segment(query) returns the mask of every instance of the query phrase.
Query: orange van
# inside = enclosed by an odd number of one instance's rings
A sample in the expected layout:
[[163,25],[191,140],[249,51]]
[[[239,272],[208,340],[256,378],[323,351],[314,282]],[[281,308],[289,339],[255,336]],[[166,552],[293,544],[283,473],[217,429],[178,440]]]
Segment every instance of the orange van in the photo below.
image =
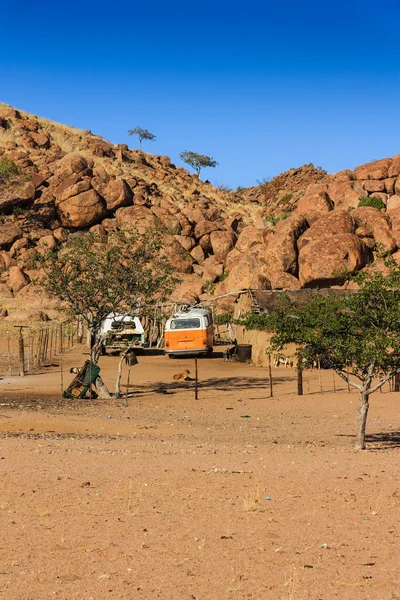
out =
[[191,309],[188,311],[182,311],[175,314],[166,322],[165,333],[165,345],[164,352],[171,358],[182,355],[198,355],[211,354],[213,349],[214,333],[214,327],[211,313],[207,310],[203,309]]

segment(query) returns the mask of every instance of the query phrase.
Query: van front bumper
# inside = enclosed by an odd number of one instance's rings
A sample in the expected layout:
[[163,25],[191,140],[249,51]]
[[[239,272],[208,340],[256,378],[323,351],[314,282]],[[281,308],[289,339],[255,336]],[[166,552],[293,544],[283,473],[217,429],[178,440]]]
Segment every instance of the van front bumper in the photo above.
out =
[[177,355],[175,356],[182,355],[193,355],[206,354],[209,352],[209,348],[202,348],[200,349],[178,350],[176,350],[164,349],[164,354],[167,355]]

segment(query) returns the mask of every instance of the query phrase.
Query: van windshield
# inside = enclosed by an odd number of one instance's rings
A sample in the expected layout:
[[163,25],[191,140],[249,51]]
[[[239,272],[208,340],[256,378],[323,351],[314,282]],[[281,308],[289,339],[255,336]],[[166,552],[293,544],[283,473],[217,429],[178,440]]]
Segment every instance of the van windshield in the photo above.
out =
[[198,318],[189,318],[185,319],[180,319],[172,320],[171,325],[171,330],[184,329],[196,329],[200,328],[200,319]]

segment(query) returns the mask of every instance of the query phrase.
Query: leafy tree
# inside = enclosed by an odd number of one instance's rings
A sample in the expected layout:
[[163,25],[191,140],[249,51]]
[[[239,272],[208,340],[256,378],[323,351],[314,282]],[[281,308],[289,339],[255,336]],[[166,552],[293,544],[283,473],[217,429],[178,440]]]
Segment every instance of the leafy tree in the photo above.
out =
[[[134,231],[117,231],[109,234],[106,243],[99,243],[91,233],[79,233],[70,236],[66,245],[51,250],[43,256],[36,256],[45,275],[39,282],[48,294],[61,300],[70,312],[83,318],[91,335],[91,342],[90,358],[92,363],[97,363],[102,349],[102,339],[100,333],[100,325],[108,314],[120,312],[133,312],[139,309],[143,312],[167,297],[176,281],[173,275],[172,267],[162,251],[163,240],[159,231],[150,231],[140,234]],[[107,396],[108,392],[100,378],[96,384],[103,396]]]
[[157,136],[151,133],[146,129],[142,128],[138,126],[131,130],[128,130],[128,134],[131,135],[137,135],[139,139],[140,148],[143,140],[150,141],[155,141]]
[[210,167],[214,168],[218,165],[217,161],[208,156],[196,153],[189,151],[185,151],[181,153],[180,152],[179,156],[181,160],[193,168],[198,176],[199,176],[202,169]]
[[377,272],[370,274],[359,274],[357,279],[360,286],[358,292],[326,297],[315,294],[305,306],[299,307],[292,304],[283,296],[281,306],[270,315],[247,315],[244,320],[245,327],[273,332],[270,343],[269,352],[280,353],[288,343],[296,343],[298,362],[308,365],[317,360],[335,370],[339,376],[360,391],[360,405],[358,421],[357,448],[365,449],[365,435],[370,396],[396,374],[400,373],[400,267],[391,262],[386,264],[390,269],[387,276]]

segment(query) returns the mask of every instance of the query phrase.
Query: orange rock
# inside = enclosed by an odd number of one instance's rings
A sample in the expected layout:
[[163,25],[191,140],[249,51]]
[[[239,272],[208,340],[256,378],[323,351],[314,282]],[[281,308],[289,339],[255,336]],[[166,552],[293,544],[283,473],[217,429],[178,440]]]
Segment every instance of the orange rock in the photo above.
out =
[[9,269],[9,285],[14,294],[19,292],[23,288],[29,284],[29,279],[18,266],[14,266]]
[[288,273],[284,272],[277,272],[279,271],[271,273],[270,278],[271,286],[273,290],[297,290],[301,288],[300,281],[294,276]]
[[234,239],[234,235],[232,231],[215,231],[210,233],[210,241],[212,249],[214,255],[219,261],[224,263],[228,254],[233,247]]
[[88,168],[88,164],[86,159],[82,156],[77,153],[68,153],[61,159],[55,163],[54,170],[54,175],[61,180],[65,179],[70,176],[74,174],[79,174],[83,172]]
[[349,233],[341,233],[337,235],[327,234],[315,239],[302,247],[299,253],[299,279],[302,286],[309,287],[326,286],[335,284],[338,280],[338,275],[343,272],[353,274],[367,264],[371,259],[369,251],[363,243],[356,235]]
[[93,224],[102,220],[106,215],[106,208],[102,199],[94,189],[89,190],[71,197],[64,201],[58,203],[57,208],[58,217],[62,226],[77,228],[79,229],[88,227]]
[[356,178],[365,180],[368,179],[376,180],[380,179],[384,179],[391,176],[389,173],[389,169],[393,161],[390,157],[383,159],[364,164],[357,167],[353,171]]
[[93,188],[104,198],[108,210],[113,211],[117,210],[118,208],[131,205],[133,200],[133,195],[131,189],[123,178],[111,180],[105,184],[100,178],[93,178],[91,181]]
[[220,227],[216,222],[212,221],[205,220],[198,222],[195,227],[194,234],[197,239],[201,238],[201,237],[214,231],[220,230]]
[[327,192],[328,188],[327,184],[312,184],[307,187],[305,194],[299,199],[297,206],[297,212],[306,216],[307,219],[310,224],[319,218],[323,214],[327,213],[334,207]]
[[285,220],[277,224],[275,233],[268,241],[267,250],[268,270],[268,274],[279,272],[286,272],[294,274],[297,272],[297,247],[296,242],[306,229],[307,225],[306,218],[301,214],[293,214]]
[[17,224],[9,223],[0,223],[0,248],[6,248],[10,246],[18,239],[22,236],[22,230]]
[[366,227],[370,229],[376,243],[382,245],[385,250],[392,253],[396,248],[397,244],[390,227],[387,216],[379,210],[372,207],[361,207],[352,211],[351,215],[358,227]]
[[214,282],[220,277],[221,277],[224,271],[224,267],[222,263],[218,261],[218,260],[215,256],[211,256],[206,259],[202,262],[203,272],[203,279],[210,282]]
[[246,226],[242,231],[239,236],[235,246],[236,249],[244,253],[248,250],[253,246],[262,242],[263,238],[262,230],[256,228],[252,226]]
[[187,251],[189,252],[193,249],[195,245],[195,241],[190,236],[178,235],[174,235],[175,240]]
[[198,245],[191,250],[190,254],[194,260],[198,263],[202,263],[205,259],[205,255],[203,249]]
[[319,239],[327,234],[332,235],[337,235],[343,233],[354,233],[356,229],[355,223],[351,216],[354,211],[351,214],[344,210],[335,210],[321,217],[308,229],[299,238],[297,242],[297,247],[299,251],[306,245]]
[[388,170],[388,177],[392,178],[393,177],[398,177],[400,174],[400,154],[393,156],[392,162],[389,167]]

